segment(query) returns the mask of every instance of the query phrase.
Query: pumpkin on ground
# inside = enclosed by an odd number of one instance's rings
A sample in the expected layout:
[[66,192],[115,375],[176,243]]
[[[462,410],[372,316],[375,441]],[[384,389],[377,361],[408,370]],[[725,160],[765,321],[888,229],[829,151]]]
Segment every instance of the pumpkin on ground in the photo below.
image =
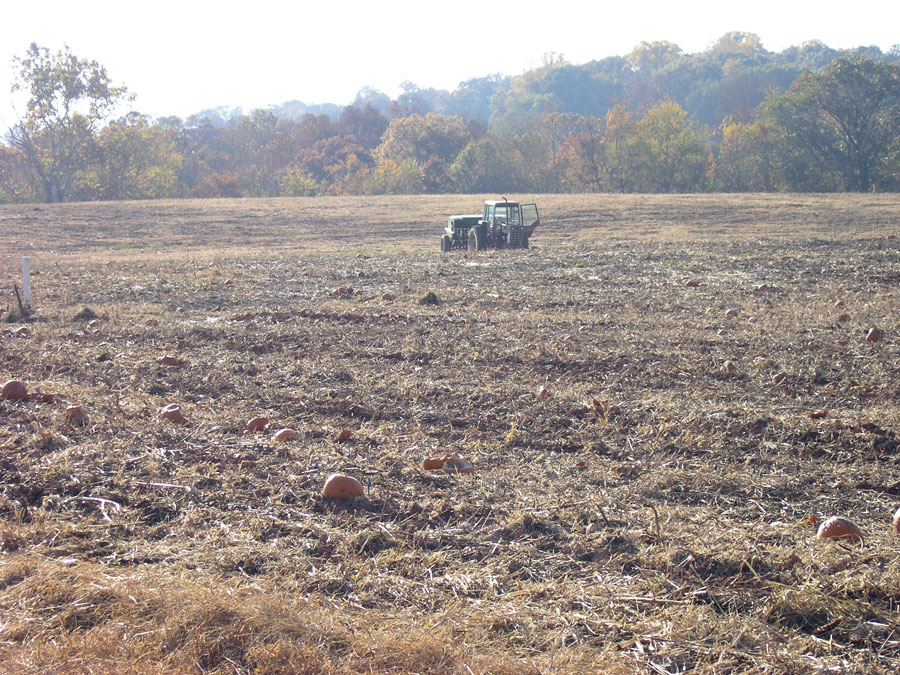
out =
[[469,460],[454,455],[445,457],[443,467],[444,471],[451,473],[471,474],[474,473],[474,465]]
[[855,522],[847,518],[838,516],[835,516],[825,521],[820,527],[816,535],[817,539],[844,540],[853,543],[863,543],[862,531]]
[[288,428],[284,428],[275,432],[273,436],[273,440],[279,442],[283,442],[291,440],[295,440],[299,438],[300,434],[295,430]]
[[263,416],[258,416],[248,421],[245,426],[245,431],[250,432],[264,431],[269,422],[268,418]]
[[881,330],[876,327],[872,327],[869,331],[866,337],[866,341],[872,343],[880,341],[884,336]]
[[326,481],[323,488],[322,496],[343,501],[350,498],[361,497],[365,494],[362,484],[354,478],[345,475],[337,474],[332,474]]
[[85,423],[86,417],[84,410],[80,406],[74,405],[66,406],[63,416],[65,421],[71,424],[76,424],[80,425]]
[[178,405],[173,403],[168,405],[161,409],[159,416],[159,421],[167,421],[176,424],[185,424],[187,421]]
[[25,386],[22,382],[15,380],[9,380],[3,386],[2,391],[0,391],[0,400],[22,400],[27,398],[28,394]]

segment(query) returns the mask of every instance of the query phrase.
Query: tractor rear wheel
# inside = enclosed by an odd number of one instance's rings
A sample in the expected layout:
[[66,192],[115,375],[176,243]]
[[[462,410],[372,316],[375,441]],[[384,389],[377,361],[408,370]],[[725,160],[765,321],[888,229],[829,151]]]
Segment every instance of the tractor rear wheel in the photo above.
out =
[[471,228],[468,235],[468,247],[470,251],[482,251],[488,249],[486,229],[484,226],[479,225]]

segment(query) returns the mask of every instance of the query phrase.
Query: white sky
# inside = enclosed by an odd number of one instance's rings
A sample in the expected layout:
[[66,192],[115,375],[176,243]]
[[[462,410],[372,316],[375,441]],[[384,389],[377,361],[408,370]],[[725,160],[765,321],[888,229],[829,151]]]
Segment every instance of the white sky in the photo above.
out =
[[835,48],[875,45],[886,51],[900,41],[900,4],[895,0],[820,1],[764,0],[746,2],[647,0],[608,2],[593,0],[554,0],[530,3],[525,0],[455,0],[432,2],[417,0],[277,2],[266,0],[236,4],[189,0],[140,3],[101,0],[32,2],[13,0],[3,8],[4,35],[0,48],[0,129],[4,130],[14,121],[9,90],[15,74],[11,58],[23,55],[31,41],[55,51],[66,43],[78,57],[98,60],[117,84],[125,84],[137,97],[133,109],[156,116],[189,114],[222,105],[240,106],[247,110],[296,99],[309,103],[350,103],[361,87],[370,86],[394,97],[406,79],[421,86],[454,89],[461,81],[498,72],[512,76],[540,64],[543,53],[558,52],[573,64],[627,53],[641,41],[670,40],[689,53],[702,51],[724,33],[736,30],[757,33],[767,49],[775,51],[816,38]]

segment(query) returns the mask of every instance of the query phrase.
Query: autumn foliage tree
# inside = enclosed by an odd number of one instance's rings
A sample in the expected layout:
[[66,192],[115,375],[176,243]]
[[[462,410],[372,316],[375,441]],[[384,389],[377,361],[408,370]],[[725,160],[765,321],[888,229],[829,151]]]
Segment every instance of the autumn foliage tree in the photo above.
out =
[[575,116],[572,121],[573,129],[565,143],[563,152],[566,156],[567,166],[566,180],[569,187],[575,191],[598,192],[608,189],[606,178],[606,157],[605,120],[586,116]]
[[54,54],[32,42],[24,57],[13,60],[20,70],[12,91],[24,91],[28,95],[24,115],[9,131],[9,140],[23,155],[39,179],[47,202],[62,202],[68,197],[76,173],[85,168],[94,156],[96,136],[103,122],[108,119],[127,96],[127,90],[120,86],[114,86],[104,67],[97,62],[78,58],[66,47]]
[[636,139],[638,162],[640,167],[639,186],[642,191],[653,192],[690,192],[703,190],[711,159],[710,148],[703,136],[691,126],[686,113],[677,103],[664,102],[649,110],[636,127]]
[[771,136],[771,130],[764,124],[759,122],[749,123],[729,122],[723,126],[720,146],[714,169],[714,178],[717,189],[729,192],[768,192],[774,189],[775,182]]
[[890,159],[897,153],[900,134],[900,66],[876,61],[859,55],[835,59],[821,74],[806,71],[784,94],[771,97],[766,103],[765,114],[779,132],[778,143],[786,186],[793,189],[809,189],[814,179],[809,175],[819,164],[827,172],[839,176],[840,184],[832,187],[855,191],[868,191],[890,180]]
[[453,188],[448,172],[452,163],[470,140],[468,128],[460,117],[447,117],[431,113],[424,116],[417,115],[391,120],[375,153],[378,162],[411,163],[417,167],[422,177],[422,186],[426,192],[435,193],[448,191]]
[[171,134],[162,128],[151,124],[147,118],[137,113],[132,113],[104,127],[97,135],[94,159],[86,169],[80,172],[75,182],[73,197],[82,200],[157,199],[173,195],[177,191],[178,172],[182,163],[182,157],[178,152]]

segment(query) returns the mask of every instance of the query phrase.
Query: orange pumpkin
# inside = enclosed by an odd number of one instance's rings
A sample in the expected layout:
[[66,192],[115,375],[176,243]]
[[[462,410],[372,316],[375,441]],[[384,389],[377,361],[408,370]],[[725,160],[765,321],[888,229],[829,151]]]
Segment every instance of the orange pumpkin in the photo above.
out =
[[429,471],[439,470],[444,467],[445,459],[443,458],[426,458],[423,462],[423,469]]
[[354,478],[345,475],[337,474],[332,474],[326,481],[322,491],[323,496],[343,501],[349,498],[363,497],[364,493],[363,485]]
[[856,523],[846,517],[834,516],[825,521],[818,530],[816,537],[820,539],[846,540],[852,543],[863,543],[863,539],[862,532]]
[[86,416],[82,408],[76,405],[70,405],[65,410],[63,414],[65,420],[71,424],[82,424],[85,422]]
[[269,423],[268,417],[259,416],[252,419],[247,422],[245,426],[245,431],[253,433],[251,432],[263,431]]
[[0,391],[0,400],[21,400],[27,398],[28,394],[24,384],[22,382],[14,380],[9,380],[3,386],[2,391]]
[[296,431],[289,428],[284,428],[277,431],[273,436],[273,440],[279,442],[285,442],[285,441],[298,439],[301,435]]
[[180,408],[177,404],[169,404],[160,410],[159,421],[168,421],[175,424],[185,424],[187,420],[183,415]]
[[455,473],[470,474],[474,473],[474,465],[469,460],[453,455],[445,458],[443,467],[444,471],[451,473]]

